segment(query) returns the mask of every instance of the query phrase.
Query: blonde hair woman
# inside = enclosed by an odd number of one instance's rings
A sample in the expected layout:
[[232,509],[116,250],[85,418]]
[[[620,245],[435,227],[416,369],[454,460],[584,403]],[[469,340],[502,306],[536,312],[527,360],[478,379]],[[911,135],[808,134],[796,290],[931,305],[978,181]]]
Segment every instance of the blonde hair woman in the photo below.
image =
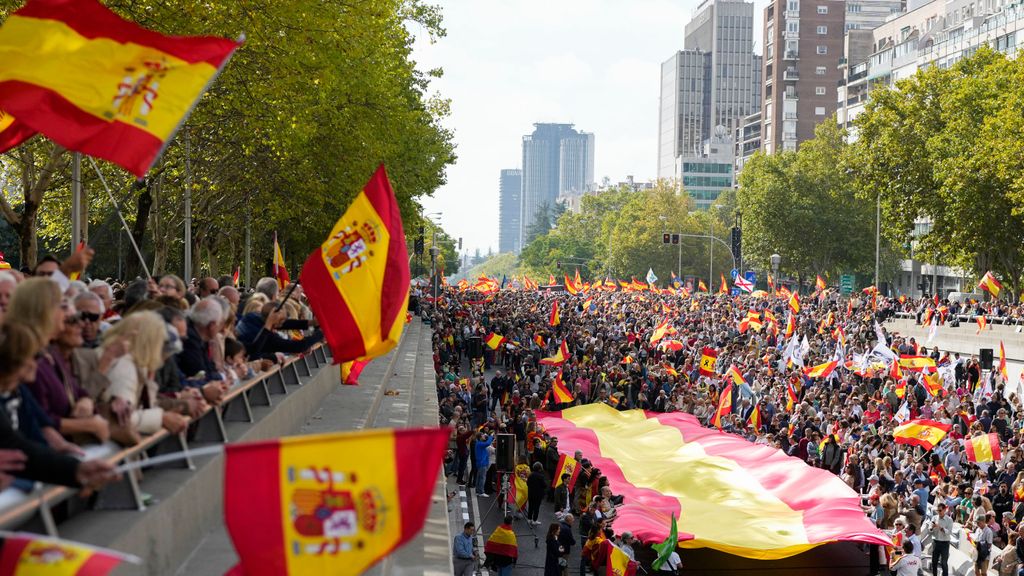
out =
[[163,349],[167,336],[167,328],[162,318],[154,312],[144,311],[128,315],[105,333],[102,347],[113,345],[126,337],[131,343],[130,351],[116,360],[105,373],[111,384],[104,392],[102,399],[110,403],[111,410],[122,425],[130,425],[142,434],[153,434],[163,427],[172,433],[180,433],[187,426],[187,419],[179,414],[164,410],[157,405],[158,386],[154,380],[154,375],[164,362]]
[[17,286],[12,295],[4,321],[11,324],[16,323],[25,326],[36,336],[39,349],[44,348],[58,334],[64,329],[64,316],[61,291],[57,283],[47,278],[30,278]]

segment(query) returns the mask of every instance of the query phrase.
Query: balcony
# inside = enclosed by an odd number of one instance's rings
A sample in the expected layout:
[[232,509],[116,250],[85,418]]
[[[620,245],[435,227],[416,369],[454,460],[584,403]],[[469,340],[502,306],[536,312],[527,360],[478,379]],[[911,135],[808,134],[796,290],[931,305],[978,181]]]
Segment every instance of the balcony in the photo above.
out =
[[800,15],[799,10],[787,10],[784,12],[784,16],[787,21],[799,19]]
[[798,97],[796,93],[786,93],[782,96],[784,100],[793,101],[797,101]]
[[799,71],[796,69],[788,69],[783,72],[783,79],[786,81],[794,81],[799,80]]
[[798,53],[795,51],[785,51],[783,56],[783,60],[791,61],[795,61],[799,60]]
[[797,120],[797,113],[795,112],[784,112],[783,116],[784,120]]
[[783,38],[791,40],[798,40],[799,38],[799,32],[797,32],[786,30],[787,31],[783,31]]

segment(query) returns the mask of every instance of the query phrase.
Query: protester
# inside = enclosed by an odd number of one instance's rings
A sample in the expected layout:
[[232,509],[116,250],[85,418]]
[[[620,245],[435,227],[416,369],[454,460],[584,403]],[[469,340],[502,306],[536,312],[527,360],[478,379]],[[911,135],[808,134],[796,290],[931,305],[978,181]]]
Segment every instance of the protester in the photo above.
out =
[[475,525],[471,521],[464,524],[464,531],[454,537],[452,554],[454,567],[454,576],[473,576],[476,567],[478,555],[474,547],[475,529]]
[[517,539],[512,527],[512,523],[515,518],[511,515],[506,515],[502,523],[493,532],[485,544],[485,559],[484,566],[497,572],[498,576],[510,576],[518,558],[518,546]]
[[563,570],[562,562],[564,561],[564,549],[560,541],[560,537],[561,527],[559,523],[555,522],[550,524],[545,540],[546,544],[546,551],[544,569],[544,576],[562,576]]

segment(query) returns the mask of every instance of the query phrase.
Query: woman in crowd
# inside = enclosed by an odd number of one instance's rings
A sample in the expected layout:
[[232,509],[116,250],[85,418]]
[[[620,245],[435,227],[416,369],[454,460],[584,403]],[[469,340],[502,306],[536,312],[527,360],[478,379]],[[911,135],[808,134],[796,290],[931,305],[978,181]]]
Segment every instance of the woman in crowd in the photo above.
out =
[[544,576],[562,576],[563,570],[562,562],[564,549],[560,543],[559,539],[560,531],[560,524],[557,522],[552,522],[549,527],[546,538],[546,552],[544,570]]

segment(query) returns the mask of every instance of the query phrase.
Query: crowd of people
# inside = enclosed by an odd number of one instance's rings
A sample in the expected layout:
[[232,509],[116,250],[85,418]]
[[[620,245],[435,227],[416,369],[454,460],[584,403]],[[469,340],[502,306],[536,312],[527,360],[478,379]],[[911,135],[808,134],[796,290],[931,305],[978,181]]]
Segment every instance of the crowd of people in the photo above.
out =
[[108,442],[127,447],[139,443],[143,437],[163,429],[177,435],[213,406],[219,405],[232,387],[285,360],[286,355],[304,352],[322,339],[315,319],[303,302],[301,286],[281,287],[275,278],[260,278],[252,291],[234,287],[231,277],[206,277],[187,282],[173,273],[125,282],[88,278],[88,267],[94,251],[85,247],[63,262],[47,255],[31,270],[0,269],[0,473],[0,489],[32,490],[33,481],[97,488],[117,477],[112,463],[102,459],[82,461],[84,446]]
[[[722,431],[774,447],[813,466],[830,470],[861,496],[866,516],[894,539],[893,547],[864,547],[873,573],[915,574],[929,554],[931,573],[947,576],[950,540],[960,537],[974,544],[977,574],[986,574],[990,565],[1015,576],[1024,557],[1024,445],[1024,420],[1018,382],[1006,382],[997,370],[983,370],[977,357],[951,354],[886,329],[886,320],[903,311],[915,314],[919,323],[948,322],[953,314],[985,314],[1020,319],[1024,308],[1008,302],[954,302],[933,298],[886,297],[872,288],[843,298],[835,290],[821,289],[800,296],[799,312],[794,312],[787,297],[771,293],[762,296],[694,293],[675,288],[627,290],[598,287],[576,296],[561,290],[502,289],[488,293],[448,288],[436,299],[419,299],[434,327],[434,359],[442,424],[453,428],[454,448],[447,464],[447,472],[485,496],[498,492],[493,440],[494,433],[515,433],[523,463],[550,487],[559,455],[556,441],[539,426],[534,412],[600,402],[621,410],[684,411],[712,427],[726,381],[722,375],[733,366],[744,381],[732,388],[731,411],[718,422]],[[555,561],[581,545],[580,574],[602,574],[601,540],[610,539],[637,556],[654,557],[629,534],[613,532],[617,498],[607,480],[582,454],[575,454],[583,469],[573,489],[547,490],[558,521],[547,532],[557,534]],[[948,435],[930,451],[894,441],[893,429],[901,423],[920,418],[952,425]],[[963,439],[997,433],[1003,456],[993,462],[970,462],[962,446]],[[899,355],[927,356],[938,366],[938,386],[922,372],[899,367]],[[550,390],[557,373],[572,392],[572,402],[558,404]],[[803,369],[836,359],[839,366],[824,378],[811,378]],[[701,376],[700,367],[705,348],[716,351],[715,376]],[[568,574],[568,562],[550,563],[545,575]],[[570,353],[563,363],[543,364],[544,358],[558,358],[562,345]],[[485,344],[494,334],[502,338],[496,350]],[[925,535],[931,536],[930,550],[921,550]]]

